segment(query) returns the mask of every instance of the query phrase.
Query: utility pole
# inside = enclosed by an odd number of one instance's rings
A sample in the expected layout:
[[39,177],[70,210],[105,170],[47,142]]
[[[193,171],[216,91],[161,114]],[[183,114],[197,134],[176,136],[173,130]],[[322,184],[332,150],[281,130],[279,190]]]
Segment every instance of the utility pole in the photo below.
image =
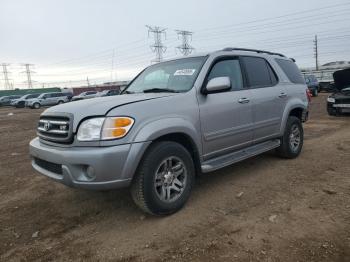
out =
[[9,75],[8,77],[9,73],[7,67],[8,66],[10,65],[6,63],[3,63],[1,64],[3,73],[4,79],[5,84],[4,85],[6,90],[10,90],[14,88],[13,87],[10,82]]
[[111,70],[111,82],[113,82],[114,76],[114,67],[115,53],[115,49],[113,49],[112,61]]
[[314,46],[314,55],[316,66],[316,71],[320,70],[319,69],[318,52],[318,39],[317,35],[315,35]]
[[182,30],[176,30],[179,39],[180,35],[182,39],[182,45],[176,47],[176,49],[180,50],[180,52],[185,56],[189,56],[187,55],[191,54],[194,49],[189,43],[191,39],[192,42],[192,38],[193,32]]
[[31,74],[34,73],[36,73],[29,68],[33,66],[33,64],[23,64],[22,63],[23,67],[24,65],[26,70],[23,72],[21,73],[26,73],[27,77],[27,81],[28,89],[32,89],[33,87],[32,83],[34,82],[31,77]]
[[164,44],[163,46],[162,37],[162,36],[166,37],[166,28],[162,28],[157,26],[150,26],[146,25],[146,26],[148,29],[148,37],[151,32],[154,36],[154,44],[150,46],[153,53],[154,52],[156,54],[156,58],[151,62],[161,62],[163,59],[163,53],[165,53],[167,48]]

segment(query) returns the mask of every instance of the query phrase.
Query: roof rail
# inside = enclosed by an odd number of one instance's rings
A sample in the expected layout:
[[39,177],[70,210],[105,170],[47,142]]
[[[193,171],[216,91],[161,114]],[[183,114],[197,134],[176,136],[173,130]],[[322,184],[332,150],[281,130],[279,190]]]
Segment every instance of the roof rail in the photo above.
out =
[[221,51],[246,51],[260,53],[265,53],[271,55],[277,55],[282,57],[286,57],[285,55],[278,53],[271,52],[267,51],[254,49],[240,48],[235,48],[227,47],[229,48],[225,48]]

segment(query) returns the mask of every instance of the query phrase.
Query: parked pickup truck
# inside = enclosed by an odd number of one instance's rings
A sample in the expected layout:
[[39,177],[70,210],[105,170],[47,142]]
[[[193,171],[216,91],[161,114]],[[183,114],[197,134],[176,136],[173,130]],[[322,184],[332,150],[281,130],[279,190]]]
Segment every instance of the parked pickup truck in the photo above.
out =
[[287,158],[295,158],[300,154],[303,144],[303,122],[307,120],[309,97],[303,77],[293,60],[279,54],[258,50],[227,48],[212,53],[177,59],[152,65],[141,72],[119,96],[105,97],[79,101],[52,107],[43,112],[38,123],[37,137],[30,142],[30,150],[33,168],[42,174],[65,185],[80,188],[99,190],[113,189],[130,186],[133,199],[140,208],[151,214],[163,215],[175,212],[181,208],[188,199],[197,174],[211,172],[253,156],[275,149],[278,155]]

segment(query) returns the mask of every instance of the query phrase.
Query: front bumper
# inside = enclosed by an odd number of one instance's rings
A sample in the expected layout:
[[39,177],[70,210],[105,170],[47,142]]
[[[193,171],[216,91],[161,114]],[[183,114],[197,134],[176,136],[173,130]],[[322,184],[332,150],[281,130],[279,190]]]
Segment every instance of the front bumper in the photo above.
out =
[[54,147],[41,143],[39,139],[35,138],[30,143],[30,153],[32,157],[32,165],[35,170],[44,175],[56,181],[71,187],[81,188],[95,190],[102,190],[126,187],[129,186],[138,164],[145,150],[150,142],[137,143],[106,147]]

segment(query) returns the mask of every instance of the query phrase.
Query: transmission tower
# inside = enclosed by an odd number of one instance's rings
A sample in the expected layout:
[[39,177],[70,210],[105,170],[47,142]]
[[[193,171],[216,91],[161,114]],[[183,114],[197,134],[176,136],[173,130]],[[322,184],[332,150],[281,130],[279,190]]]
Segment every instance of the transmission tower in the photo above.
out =
[[163,53],[165,53],[167,48],[163,43],[162,40],[163,35],[165,38],[166,36],[166,28],[162,28],[157,26],[150,26],[146,25],[146,26],[148,29],[148,37],[151,32],[154,36],[154,44],[150,46],[152,51],[156,54],[156,58],[151,62],[161,62],[163,59]]
[[180,37],[181,35],[182,41],[182,45],[175,47],[185,56],[189,56],[187,55],[191,54],[194,49],[189,43],[191,39],[192,42],[192,38],[193,32],[181,30],[176,30],[178,37]]
[[314,46],[314,51],[315,63],[316,69],[318,72],[319,68],[319,59],[318,44],[318,39],[317,35],[315,35]]
[[10,90],[14,88],[13,87],[10,82],[8,69],[6,68],[10,65],[9,64],[3,63],[1,64],[4,78],[3,81],[4,79],[4,85],[6,90]]
[[31,70],[31,67],[34,65],[32,64],[23,64],[21,65],[25,66],[25,71],[21,73],[26,73],[27,77],[27,81],[28,89],[32,89],[33,87],[32,83],[34,82],[31,77],[31,74],[34,73],[35,73],[35,72]]

